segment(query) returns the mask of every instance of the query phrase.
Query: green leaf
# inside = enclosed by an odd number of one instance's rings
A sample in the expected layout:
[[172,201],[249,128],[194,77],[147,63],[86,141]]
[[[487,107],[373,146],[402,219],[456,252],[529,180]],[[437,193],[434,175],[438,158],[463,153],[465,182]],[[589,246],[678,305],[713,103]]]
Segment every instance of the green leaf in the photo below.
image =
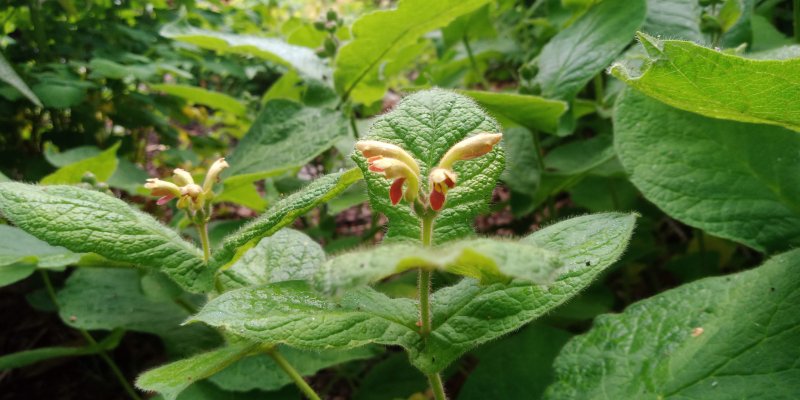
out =
[[554,36],[543,48],[538,57],[539,72],[536,78],[544,97],[571,100],[592,78],[603,70],[632,40],[635,32],[645,20],[646,5],[644,0],[604,0],[591,8],[571,25]]
[[199,292],[210,290],[211,285],[211,273],[203,261],[201,251],[184,240],[173,231],[159,223],[150,216],[135,209],[118,199],[100,192],[68,186],[36,186],[13,182],[0,183],[0,213],[19,227],[36,237],[56,246],[62,246],[74,252],[93,252],[114,261],[129,262],[163,271],[187,290]]
[[31,350],[27,350],[0,356],[0,370],[5,370],[24,367],[42,361],[54,358],[71,357],[95,354],[103,350],[110,350],[116,347],[124,334],[123,330],[113,332],[97,343],[97,346],[75,347],[44,347]]
[[337,348],[352,348],[371,343],[399,345],[409,351],[411,362],[425,373],[440,371],[462,354],[478,345],[515,330],[575,295],[615,261],[625,248],[632,231],[635,217],[629,214],[608,213],[575,218],[544,229],[526,238],[524,242],[538,245],[560,254],[567,263],[556,281],[547,287],[516,281],[508,285],[500,283],[484,286],[469,278],[454,286],[443,289],[433,294],[433,330],[426,340],[419,333],[417,303],[410,299],[392,299],[367,287],[346,291],[340,300],[334,301],[315,292],[303,281],[291,281],[229,291],[210,301],[191,321],[200,321],[252,340],[270,344],[283,343],[295,347],[314,349]]
[[557,100],[551,100],[536,96],[511,93],[503,93],[479,91],[459,90],[458,92],[472,98],[485,108],[505,125],[510,122],[532,130],[540,130],[551,133],[555,133],[557,129],[559,120],[567,109],[567,103]]
[[108,185],[114,188],[118,188],[126,191],[130,194],[148,194],[149,192],[144,187],[144,183],[150,176],[139,166],[123,158],[118,160],[118,164],[114,173],[107,181]]
[[243,253],[265,237],[270,236],[285,226],[291,223],[298,217],[335,197],[352,184],[362,179],[361,171],[355,168],[344,172],[326,175],[312,182],[301,190],[278,202],[258,218],[250,222],[234,234],[226,237],[220,248],[216,250],[210,263],[210,269],[215,270],[232,261],[236,261]]
[[700,17],[702,12],[702,8],[697,0],[647,0],[647,16],[642,30],[653,36],[692,41],[698,43],[702,43],[706,41],[704,36],[700,30]]
[[294,68],[299,72],[313,79],[323,81],[330,81],[330,70],[323,60],[318,57],[312,49],[306,47],[291,45],[280,39],[209,31],[191,26],[184,19],[180,19],[164,26],[160,32],[162,36],[195,45],[199,47],[224,53],[228,52],[232,53],[255,56],[269,61]]
[[504,148],[506,152],[506,167],[501,178],[509,187],[512,191],[532,196],[536,193],[540,183],[542,171],[540,167],[539,154],[536,148],[534,140],[533,133],[526,129],[518,127],[504,129]]
[[49,78],[33,86],[32,90],[41,101],[45,107],[60,109],[70,108],[83,102],[86,97],[88,89],[96,86],[88,82],[75,79],[53,78]]
[[320,245],[303,233],[292,229],[282,229],[271,236],[261,239],[256,246],[249,250],[229,268],[221,272],[218,278],[225,290],[250,286],[256,286],[267,283],[291,280],[304,280],[313,276],[325,260],[325,253]]
[[551,283],[559,274],[558,268],[563,265],[556,254],[532,244],[489,239],[472,239],[452,242],[440,246],[429,248],[413,244],[403,243],[383,245],[367,250],[357,251],[340,255],[329,260],[322,265],[315,278],[318,289],[328,292],[339,291],[379,281],[391,275],[417,268],[436,269],[477,279],[483,283],[506,282],[513,278],[543,285]]
[[185,389],[193,383],[208,377],[220,371],[255,350],[257,345],[246,343],[235,345],[230,345],[185,359],[174,362],[148,371],[138,377],[136,381],[136,386],[143,390],[159,392],[168,400],[174,400]]
[[400,0],[396,9],[371,12],[358,19],[351,28],[353,40],[341,47],[335,61],[334,81],[338,93],[359,103],[371,104],[383,98],[386,88],[381,72],[382,66],[390,63],[397,57],[409,58],[409,54],[403,54],[403,50],[416,44],[419,38],[431,31],[445,26],[458,17],[473,11],[486,4],[489,0],[444,0],[433,2],[422,0]]
[[681,286],[629,306],[622,314],[598,316],[589,332],[574,339],[565,346],[555,363],[558,380],[549,390],[547,398],[552,399],[599,398],[638,398],[642,399],[691,398],[750,398],[793,399],[800,389],[796,365],[800,355],[800,311],[800,251],[795,250],[772,258],[758,268],[732,275],[705,279]]
[[[246,391],[256,389],[268,391],[276,390],[292,383],[291,379],[267,354],[258,354],[242,359],[210,377],[210,381],[223,389],[233,391]],[[302,350],[280,346],[280,354],[303,376],[312,376],[320,370],[350,361],[369,358],[376,355],[375,348],[369,346],[345,350]]]
[[140,284],[139,272],[135,269],[89,268],[79,268],[68,278],[64,287],[57,294],[60,316],[67,325],[80,329],[93,330],[109,330],[118,328],[158,334],[177,329],[181,322],[188,316],[188,312],[172,301],[155,300],[148,297],[143,293]]
[[16,89],[37,106],[42,107],[42,103],[23,80],[19,76],[10,65],[2,54],[0,54],[0,80],[4,81]]
[[117,142],[106,150],[93,157],[83,159],[64,166],[43,178],[40,183],[47,185],[58,184],[71,184],[80,183],[83,176],[87,173],[92,173],[96,178],[98,182],[105,182],[109,180],[116,170],[118,163],[116,154],[121,142]]
[[188,85],[170,84],[151,84],[149,88],[182,98],[190,102],[202,104],[240,116],[244,116],[247,110],[246,106],[234,98],[224,93],[212,91],[203,88]]
[[552,364],[562,346],[566,343],[570,336],[567,332],[544,325],[534,324],[507,338],[492,343],[472,353],[478,360],[478,366],[470,373],[466,382],[459,392],[458,400],[509,399],[539,399],[553,379],[554,375]]
[[227,160],[231,166],[226,173],[226,182],[241,180],[253,181],[280,174],[303,165],[331,147],[338,140],[349,133],[347,122],[342,113],[331,109],[305,107],[300,104],[278,98],[267,103],[247,133]]
[[[394,110],[377,118],[371,127],[368,138],[395,144],[403,148],[418,161],[421,173],[420,187],[425,191],[428,187],[427,178],[430,170],[436,166],[446,151],[456,143],[473,134],[481,132],[500,132],[500,126],[469,98],[449,91],[436,89],[418,92],[403,99]],[[435,220],[433,240],[440,243],[474,234],[472,225],[474,217],[486,209],[497,180],[504,168],[504,152],[500,146],[496,146],[490,153],[474,159],[456,163],[454,169],[458,177],[458,185],[447,192],[447,202]],[[352,156],[364,173],[372,209],[386,215],[389,220],[388,237],[419,241],[421,220],[406,202],[392,206],[388,192],[391,182],[382,176],[368,170],[366,159],[359,152]]]
[[375,400],[398,399],[410,399],[414,393],[423,392],[427,389],[427,382],[426,377],[408,363],[408,359],[403,353],[393,353],[384,360],[370,367],[352,395],[352,400]]
[[68,149],[64,151],[59,151],[59,148],[51,142],[44,142],[44,157],[49,163],[55,167],[63,167],[73,163],[100,155],[103,152],[97,147],[92,145],[80,146]]
[[631,180],[646,198],[676,219],[714,235],[743,243],[760,251],[775,251],[800,245],[800,176],[797,171],[800,137],[794,132],[778,127],[712,119],[670,107],[629,89],[622,96],[617,104],[614,121],[617,153]]
[[33,274],[36,269],[36,257],[24,257],[22,259],[8,263],[0,264],[0,287],[9,285],[24,279]]
[[800,59],[776,60],[761,60],[749,59],[707,48],[688,42],[672,40],[661,41],[640,32],[639,38],[649,57],[640,71],[623,63],[616,63],[610,70],[612,74],[638,90],[671,106],[710,117],[747,122],[779,125],[796,131],[800,130]]
[[51,269],[55,269],[76,263],[80,260],[81,255],[73,253],[62,247],[52,246],[42,241],[22,230],[8,225],[0,225],[0,265],[6,265],[25,260],[40,268]]

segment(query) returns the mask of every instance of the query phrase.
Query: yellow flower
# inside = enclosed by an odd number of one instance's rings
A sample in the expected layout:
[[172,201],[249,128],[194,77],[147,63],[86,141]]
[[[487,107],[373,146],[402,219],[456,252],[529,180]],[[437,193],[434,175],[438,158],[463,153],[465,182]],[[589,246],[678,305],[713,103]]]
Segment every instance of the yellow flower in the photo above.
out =
[[[405,198],[407,202],[413,203],[418,195],[419,187],[419,177],[408,164],[398,159],[385,157],[381,155],[376,155],[368,159],[369,170],[383,175],[388,179],[393,180],[389,193],[392,204],[395,205],[399,202],[401,197]],[[404,195],[403,190],[404,183],[407,186]]]
[[144,187],[151,190],[151,194],[155,196],[161,196],[157,202],[158,205],[162,205],[174,198],[179,198],[177,206],[182,209],[188,208],[193,211],[201,210],[204,207],[206,200],[213,198],[213,184],[218,180],[220,173],[229,166],[223,157],[210,166],[202,187],[194,182],[194,180],[190,173],[177,167],[173,172],[173,177],[174,183],[155,178],[148,179]]
[[446,196],[447,190],[455,187],[457,180],[457,175],[452,169],[453,164],[458,161],[470,160],[484,155],[490,152],[494,147],[502,138],[502,133],[481,133],[465,139],[457,143],[447,151],[440,161],[438,167],[432,169],[429,175],[430,190],[429,203],[433,210],[438,211],[442,208],[446,200]]

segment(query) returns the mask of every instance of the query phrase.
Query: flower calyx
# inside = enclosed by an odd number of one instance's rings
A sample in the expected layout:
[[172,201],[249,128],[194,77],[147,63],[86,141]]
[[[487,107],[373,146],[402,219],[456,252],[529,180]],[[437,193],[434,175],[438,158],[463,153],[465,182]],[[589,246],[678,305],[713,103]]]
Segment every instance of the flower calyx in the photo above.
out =
[[151,195],[160,197],[157,202],[158,205],[163,205],[175,198],[178,198],[177,207],[180,209],[185,209],[194,213],[203,210],[207,201],[211,200],[214,196],[213,189],[213,185],[218,181],[220,173],[229,166],[224,158],[220,158],[211,165],[204,181],[203,186],[196,184],[191,174],[183,169],[178,168],[173,171],[173,179],[174,183],[156,178],[151,178],[147,180],[144,186],[151,191]]

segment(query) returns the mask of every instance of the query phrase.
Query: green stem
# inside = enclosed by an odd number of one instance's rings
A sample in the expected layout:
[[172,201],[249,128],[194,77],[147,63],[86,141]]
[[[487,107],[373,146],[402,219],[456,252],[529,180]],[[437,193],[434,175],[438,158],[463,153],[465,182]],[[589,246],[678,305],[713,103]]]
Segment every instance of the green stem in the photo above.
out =
[[352,130],[354,138],[357,140],[359,139],[359,132],[357,126],[355,117],[352,111],[351,110],[350,119],[350,123]]
[[196,225],[201,241],[201,243],[203,250],[204,261],[207,263],[210,258],[210,243],[209,239],[207,226],[207,222],[203,222]]
[[443,383],[439,374],[437,372],[432,374],[428,374],[427,376],[434,395],[435,400],[448,400],[444,390]]
[[29,10],[33,27],[33,33],[39,54],[38,58],[39,62],[48,60],[47,56],[48,50],[47,45],[47,41],[44,29],[45,23],[42,17],[41,6],[42,5],[40,0],[29,0]]
[[800,0],[793,0],[793,22],[794,38],[796,42],[800,43]]
[[298,371],[294,369],[290,363],[278,352],[277,348],[272,348],[266,352],[287,375],[291,378],[306,397],[312,400],[320,400],[320,398],[312,388],[308,384],[299,373]]
[[[77,329],[80,333],[89,344],[97,351],[97,356],[98,354],[108,366],[128,395],[135,400],[141,400],[141,398],[129,383],[124,375],[111,357],[107,353],[87,331],[82,329]],[[59,307],[55,291],[48,274],[46,270],[39,270],[47,292],[47,293],[57,310]]]
[[471,65],[476,75],[479,79],[485,90],[489,90],[489,84],[485,77],[481,72],[478,65],[471,48],[467,35],[462,36],[462,42],[465,48]]
[[594,76],[593,83],[596,103],[601,106],[604,104],[604,92],[602,72]]

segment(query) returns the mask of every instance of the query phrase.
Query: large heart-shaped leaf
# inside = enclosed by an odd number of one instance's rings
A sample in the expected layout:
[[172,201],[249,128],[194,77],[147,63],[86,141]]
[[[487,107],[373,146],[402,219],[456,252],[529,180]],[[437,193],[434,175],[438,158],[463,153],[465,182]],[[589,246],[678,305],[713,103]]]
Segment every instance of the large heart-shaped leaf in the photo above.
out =
[[187,290],[197,292],[208,291],[211,286],[211,273],[203,261],[201,251],[180,237],[177,233],[162,225],[150,216],[107,194],[71,186],[36,186],[13,182],[0,183],[0,213],[19,227],[36,237],[53,245],[62,246],[74,252],[93,252],[114,261],[129,262],[163,271]]
[[782,126],[796,131],[800,130],[800,58],[781,60],[756,60],[725,53],[689,42],[673,40],[661,41],[640,32],[639,39],[649,57],[640,71],[623,63],[618,63],[611,67],[612,74],[644,93],[674,107],[711,117],[755,123],[761,123]]
[[631,180],[647,198],[670,215],[685,223],[702,229],[714,235],[738,241],[759,250],[776,251],[800,244],[800,176],[797,172],[800,149],[800,135],[784,128],[713,119],[670,107],[629,89],[617,104],[614,120],[617,153]]
[[598,398],[678,399],[699,398],[749,398],[794,399],[800,390],[800,372],[797,367],[800,351],[800,252],[795,250],[772,258],[760,267],[734,275],[704,279],[668,291],[630,306],[622,314],[601,316],[596,319],[591,330],[568,343],[556,360],[557,383],[550,387],[547,398],[555,399]]
[[[500,126],[469,98],[449,91],[438,90],[420,91],[407,97],[392,111],[380,117],[372,124],[368,138],[398,145],[411,154],[419,164],[422,179],[421,188],[428,188],[427,176],[448,149],[471,134],[482,132],[499,132]],[[497,145],[493,151],[483,156],[472,160],[456,163],[454,169],[458,176],[458,185],[448,192],[446,204],[435,221],[433,238],[436,244],[473,234],[472,221],[475,216],[486,208],[497,179],[504,169],[504,151]],[[353,157],[364,173],[372,208],[385,214],[389,219],[389,238],[419,240],[421,220],[407,204],[392,205],[389,198],[389,188],[391,183],[382,176],[368,171],[366,159],[359,152]]]

